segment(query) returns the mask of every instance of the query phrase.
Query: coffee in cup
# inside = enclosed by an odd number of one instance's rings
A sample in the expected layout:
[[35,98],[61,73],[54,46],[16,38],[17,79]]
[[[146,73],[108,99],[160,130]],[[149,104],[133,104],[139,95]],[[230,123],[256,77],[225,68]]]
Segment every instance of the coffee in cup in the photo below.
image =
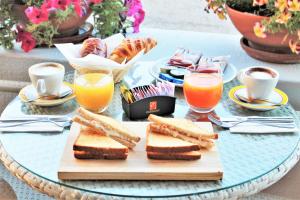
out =
[[247,92],[249,100],[250,99],[268,99],[270,95],[276,86],[279,79],[279,73],[275,70],[269,67],[262,67],[258,66],[256,67],[250,67],[240,71],[238,77],[238,78],[242,84],[243,83],[246,87]]
[[65,70],[64,66],[58,63],[50,62],[44,62],[46,63],[42,63],[36,64],[30,67],[28,71],[31,81],[37,92],[39,96],[43,97],[44,96],[58,96],[60,92],[63,82],[65,71]]

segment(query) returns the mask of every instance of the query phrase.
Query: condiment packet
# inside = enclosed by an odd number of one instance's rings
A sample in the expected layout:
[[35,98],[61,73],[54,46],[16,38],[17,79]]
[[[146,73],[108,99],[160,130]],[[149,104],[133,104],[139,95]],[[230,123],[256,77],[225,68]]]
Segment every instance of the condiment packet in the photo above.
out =
[[[198,52],[193,52],[187,49],[186,49],[181,48],[177,49],[175,53],[170,59],[168,63],[171,66],[186,68],[194,72],[202,72],[209,73],[211,72],[209,71],[204,71],[208,68],[220,67],[223,71],[225,70],[229,60],[230,56],[221,56],[211,57],[203,56],[202,53]],[[213,70],[211,73],[214,73]]]
[[142,99],[151,97],[156,96],[169,96],[173,97],[175,94],[175,85],[169,82],[165,81],[163,82],[157,82],[156,86],[153,84],[143,86],[139,86],[131,89],[126,88],[126,86],[125,85],[121,85],[121,93],[124,98],[127,102],[128,103],[132,103],[136,101],[142,100]]

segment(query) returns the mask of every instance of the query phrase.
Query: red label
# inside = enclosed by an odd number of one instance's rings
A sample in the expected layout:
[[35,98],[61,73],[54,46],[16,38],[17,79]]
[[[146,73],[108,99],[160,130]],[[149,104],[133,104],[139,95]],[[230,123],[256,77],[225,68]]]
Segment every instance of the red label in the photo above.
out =
[[153,101],[151,102],[150,102],[149,106],[149,110],[152,111],[157,109],[157,101]]

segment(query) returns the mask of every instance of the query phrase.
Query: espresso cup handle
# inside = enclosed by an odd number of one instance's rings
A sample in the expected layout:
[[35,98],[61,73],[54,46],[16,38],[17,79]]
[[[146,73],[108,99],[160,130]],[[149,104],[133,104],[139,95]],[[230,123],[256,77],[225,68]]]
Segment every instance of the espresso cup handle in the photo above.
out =
[[37,85],[36,90],[37,88],[37,93],[40,95],[44,95],[46,93],[46,89],[45,80],[43,79],[38,79],[37,81]]
[[244,77],[246,69],[243,69],[239,71],[237,75],[237,78],[239,81],[240,82],[243,84],[244,84]]

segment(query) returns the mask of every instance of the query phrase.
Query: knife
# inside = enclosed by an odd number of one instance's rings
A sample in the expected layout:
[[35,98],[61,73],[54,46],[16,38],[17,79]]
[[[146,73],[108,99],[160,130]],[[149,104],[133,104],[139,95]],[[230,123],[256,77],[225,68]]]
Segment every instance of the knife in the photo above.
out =
[[60,122],[61,121],[71,121],[71,118],[67,116],[61,115],[26,115],[24,116],[12,117],[8,117],[0,118],[0,122],[4,123],[7,122],[24,122],[28,121],[43,120],[48,120]]

